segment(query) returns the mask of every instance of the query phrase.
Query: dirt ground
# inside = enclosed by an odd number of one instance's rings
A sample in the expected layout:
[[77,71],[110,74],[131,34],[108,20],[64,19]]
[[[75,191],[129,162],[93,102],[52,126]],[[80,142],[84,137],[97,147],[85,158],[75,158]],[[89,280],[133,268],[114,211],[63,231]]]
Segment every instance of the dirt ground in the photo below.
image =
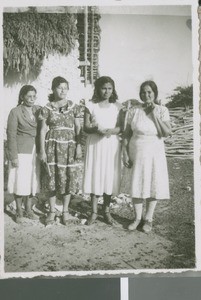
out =
[[[195,268],[195,262],[194,207],[193,192],[193,161],[188,159],[168,159],[168,164],[170,179],[171,200],[158,202],[156,209],[153,228],[152,232],[148,234],[143,233],[140,229],[130,233],[126,228],[133,218],[133,212],[129,202],[123,201],[120,204],[114,203],[111,208],[113,217],[117,221],[117,225],[113,226],[109,226],[104,223],[100,212],[100,216],[96,223],[90,226],[82,224],[90,213],[90,202],[85,200],[79,196],[74,197],[71,202],[71,212],[77,214],[78,219],[70,222],[68,226],[64,226],[58,220],[53,226],[44,227],[45,209],[36,205],[39,219],[35,221],[24,219],[23,225],[14,223],[14,212],[11,210],[5,210],[5,272],[79,271],[102,270],[163,269],[172,269]],[[5,204],[9,203],[12,199],[5,192]]]

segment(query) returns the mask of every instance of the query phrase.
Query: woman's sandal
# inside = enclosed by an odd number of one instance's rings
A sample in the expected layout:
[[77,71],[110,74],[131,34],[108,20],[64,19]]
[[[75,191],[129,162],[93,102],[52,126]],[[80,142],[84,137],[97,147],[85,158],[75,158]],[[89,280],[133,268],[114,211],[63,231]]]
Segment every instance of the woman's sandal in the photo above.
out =
[[25,213],[24,213],[26,218],[33,220],[38,220],[38,218],[34,213],[32,210],[27,210],[29,211],[25,211]]
[[55,218],[56,214],[55,212],[49,212],[46,218],[45,223],[46,226],[49,225],[53,224],[55,222]]
[[147,233],[151,232],[152,228],[152,222],[147,220],[144,220],[144,224],[142,228],[143,232]]
[[15,221],[17,224],[21,224],[23,221],[23,212],[16,212],[15,217]]
[[63,225],[67,225],[70,219],[72,219],[72,217],[68,211],[66,211],[62,213],[62,219]]
[[93,212],[89,218],[86,223],[86,225],[92,225],[96,220],[98,215],[96,214],[98,213]]
[[109,225],[114,225],[115,224],[115,220],[114,220],[109,212],[105,212],[104,214],[104,218],[105,222]]
[[137,229],[137,228],[141,222],[141,220],[137,219],[129,225],[128,228],[129,231],[133,231]]

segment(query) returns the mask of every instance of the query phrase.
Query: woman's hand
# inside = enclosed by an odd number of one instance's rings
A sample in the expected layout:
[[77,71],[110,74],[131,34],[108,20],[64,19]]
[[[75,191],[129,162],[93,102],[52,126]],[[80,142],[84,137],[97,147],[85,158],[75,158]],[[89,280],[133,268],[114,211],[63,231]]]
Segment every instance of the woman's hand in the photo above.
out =
[[76,156],[75,158],[77,159],[81,159],[82,157],[82,149],[81,144],[77,144],[76,151],[75,157]]
[[153,102],[149,102],[145,104],[144,109],[146,114],[148,114],[154,111],[155,105],[155,103]]
[[41,161],[46,163],[47,161],[47,157],[45,151],[43,151],[39,153],[39,158]]
[[107,129],[106,132],[106,137],[108,138],[112,135],[114,134],[114,129]]
[[130,168],[132,167],[132,163],[127,152],[124,151],[123,154],[123,163],[125,167]]
[[11,161],[11,165],[13,168],[17,168],[19,165],[18,159],[14,159]]
[[115,134],[115,129],[98,129],[98,133],[107,137],[107,138],[111,137],[111,135]]

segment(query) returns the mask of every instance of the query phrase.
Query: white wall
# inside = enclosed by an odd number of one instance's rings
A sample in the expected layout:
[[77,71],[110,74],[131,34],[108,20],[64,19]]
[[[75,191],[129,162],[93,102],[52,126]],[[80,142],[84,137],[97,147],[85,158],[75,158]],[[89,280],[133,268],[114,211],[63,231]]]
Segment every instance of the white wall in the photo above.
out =
[[[48,101],[48,96],[51,92],[51,83],[53,78],[57,76],[61,76],[67,79],[69,83],[69,87],[68,98],[77,103],[83,98],[90,99],[92,93],[92,89],[90,85],[85,88],[83,83],[81,83],[79,64],[78,54],[78,44],[76,49],[71,52],[68,56],[53,55],[49,55],[49,57],[44,59],[40,74],[35,82],[27,83],[32,85],[36,88],[37,92],[37,99],[36,104],[44,106]],[[4,107],[4,129],[7,125],[7,118],[10,110],[17,105],[19,92],[22,85],[18,84],[11,87],[4,87],[3,94],[4,92],[4,99],[6,99],[6,104]],[[3,137],[7,138],[6,137],[5,132]]]
[[[191,44],[191,30],[185,25],[189,17],[185,16],[166,16],[133,14],[129,14],[127,9],[125,14],[120,14],[118,9],[118,13],[109,14],[101,13],[100,25],[101,29],[101,44],[99,60],[100,75],[109,75],[115,80],[116,86],[120,101],[132,98],[138,98],[138,92],[140,84],[145,80],[150,79],[155,80],[159,88],[159,97],[163,99],[178,85],[186,85],[192,83]],[[80,99],[84,98],[87,100],[91,98],[93,91],[92,87],[89,85],[85,88],[80,79],[80,71],[78,67],[79,61],[78,44],[68,57],[64,57],[57,55],[48,57],[44,61],[40,75],[34,82],[29,83],[35,86],[38,92],[37,104],[44,105],[47,101],[48,95],[51,91],[51,82],[54,77],[59,75],[64,77],[70,82],[69,98],[78,103]],[[6,99],[4,107],[4,127],[6,127],[7,116],[10,110],[17,105],[18,94],[22,85],[17,85],[3,89],[3,97]]]
[[133,14],[103,14],[100,19],[101,35],[101,47],[99,60],[100,70],[100,75],[106,75],[110,76],[115,80],[117,92],[121,101],[132,98],[138,98],[139,87],[142,82],[149,79],[153,80],[157,83],[159,90],[159,98],[166,102],[165,98],[170,94],[176,86],[180,85],[185,86],[192,83],[192,66],[191,31],[185,23],[190,17],[184,16],[139,15]]

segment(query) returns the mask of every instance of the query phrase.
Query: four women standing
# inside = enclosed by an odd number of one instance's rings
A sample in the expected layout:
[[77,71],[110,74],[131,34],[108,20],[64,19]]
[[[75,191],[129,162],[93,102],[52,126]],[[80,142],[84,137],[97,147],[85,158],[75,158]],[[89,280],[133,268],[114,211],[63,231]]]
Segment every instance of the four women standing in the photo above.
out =
[[[142,229],[148,233],[152,228],[153,213],[158,199],[169,199],[169,188],[167,166],[163,141],[163,137],[170,134],[169,114],[167,108],[157,104],[158,91],[155,82],[147,81],[142,84],[140,90],[140,97],[143,103],[136,106],[129,111],[123,142],[123,159],[125,166],[132,168],[131,188],[130,190],[136,213],[136,220],[129,226],[129,230],[135,230],[142,220],[143,199],[147,199],[147,208]],[[83,180],[83,192],[91,195],[92,213],[87,222],[88,226],[94,222],[98,215],[98,198],[103,195],[103,214],[105,222],[112,225],[114,221],[110,214],[109,208],[112,195],[118,195],[119,191],[121,174],[121,146],[119,135],[123,128],[120,123],[119,116],[120,105],[117,101],[117,95],[114,82],[110,77],[104,76],[96,80],[94,94],[85,111],[84,122],[84,131],[88,133],[85,152],[85,164]],[[68,83],[63,77],[55,77],[52,82],[52,93],[49,97],[49,103],[40,110],[39,118],[41,122],[40,143],[40,158],[49,171],[48,186],[50,211],[46,219],[46,224],[53,223],[55,218],[55,210],[56,194],[60,194],[63,199],[63,210],[62,219],[65,226],[71,217],[68,211],[70,199],[70,194],[75,192],[75,186],[76,166],[75,159],[81,157],[82,151],[80,144],[78,106],[71,101],[66,99],[68,88]],[[33,107],[33,99],[30,103],[25,96],[27,92],[19,97],[25,102],[18,108],[11,111],[8,123],[8,146],[12,165],[17,169],[17,176],[20,171],[16,162],[17,154],[23,152],[17,143],[15,126],[19,132],[28,130],[26,134],[28,151],[33,157],[36,132],[36,124],[35,113],[37,109]],[[18,111],[22,114],[27,114],[26,121],[26,130],[21,128],[18,123],[13,124],[11,121]],[[17,203],[18,216],[21,216],[19,196],[25,195],[17,190],[14,192]],[[30,97],[34,98],[36,90],[32,90]],[[35,192],[29,189],[28,195]],[[27,211],[30,212],[30,208],[27,204]],[[22,165],[25,165],[24,159]],[[32,144],[30,142],[32,136]]]

